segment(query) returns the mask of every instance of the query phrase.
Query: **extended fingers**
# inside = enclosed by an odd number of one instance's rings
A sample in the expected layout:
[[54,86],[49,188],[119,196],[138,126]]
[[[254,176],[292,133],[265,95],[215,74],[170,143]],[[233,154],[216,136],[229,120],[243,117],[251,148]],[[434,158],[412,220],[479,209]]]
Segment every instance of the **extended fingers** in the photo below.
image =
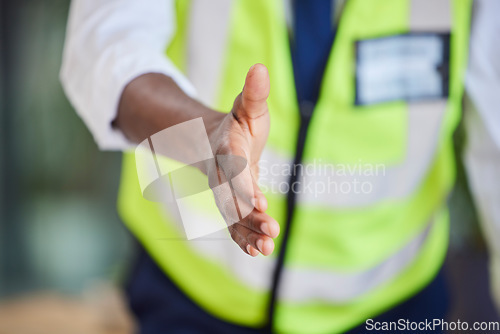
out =
[[257,250],[264,255],[270,255],[274,249],[274,243],[272,239],[266,235],[261,234],[254,231],[246,227],[239,223],[231,225],[230,230],[231,236],[233,239],[240,247],[243,250],[248,254],[253,256],[257,255],[252,250]]
[[271,238],[276,238],[279,234],[280,229],[279,225],[276,220],[271,217],[265,213],[261,212],[255,209],[254,211],[239,223],[239,224],[244,226],[249,229],[257,233],[269,236]]
[[231,237],[242,250],[246,253],[253,257],[257,256],[259,252],[259,251],[248,242],[244,236],[239,233],[237,228],[236,227],[237,224],[232,224],[234,225],[229,226],[229,230]]
[[265,196],[260,189],[257,183],[256,178],[254,175],[252,178],[253,187],[254,191],[255,205],[256,209],[262,212],[266,211],[268,207],[268,203],[266,198]]

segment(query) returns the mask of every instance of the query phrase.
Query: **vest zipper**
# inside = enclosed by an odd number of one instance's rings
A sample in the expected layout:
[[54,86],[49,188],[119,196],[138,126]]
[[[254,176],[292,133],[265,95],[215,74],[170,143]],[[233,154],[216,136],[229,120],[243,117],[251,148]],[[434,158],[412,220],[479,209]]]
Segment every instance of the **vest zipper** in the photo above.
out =
[[[302,159],[308,131],[310,123],[316,103],[311,101],[299,101],[300,122],[299,131],[296,144],[296,151],[291,176],[289,180],[289,190],[287,194],[287,211],[285,225],[282,234],[282,241],[272,279],[271,290],[267,310],[267,321],[263,328],[264,333],[272,333],[274,325],[274,318],[277,301],[277,295],[284,265],[285,257],[291,230],[296,203],[296,194],[292,190],[292,185],[299,181],[298,177],[302,172]],[[336,23],[336,32],[342,24],[346,7],[349,7],[350,1],[346,0],[340,8],[341,13]],[[330,54],[333,53],[336,45],[334,36]],[[328,65],[330,59],[330,55],[324,67],[324,71]],[[319,92],[316,98],[319,99]],[[321,84],[319,89],[321,90]]]
[[296,146],[296,152],[289,181],[289,190],[287,194],[287,211],[285,225],[283,230],[281,246],[279,252],[275,268],[273,273],[270,297],[267,310],[267,322],[264,328],[264,333],[272,333],[273,327],[274,317],[280,280],[282,275],[287,248],[296,204],[296,193],[292,191],[293,185],[299,182],[299,177],[302,173],[302,159],[309,126],[315,106],[311,101],[304,101],[299,105],[300,117],[300,123]]

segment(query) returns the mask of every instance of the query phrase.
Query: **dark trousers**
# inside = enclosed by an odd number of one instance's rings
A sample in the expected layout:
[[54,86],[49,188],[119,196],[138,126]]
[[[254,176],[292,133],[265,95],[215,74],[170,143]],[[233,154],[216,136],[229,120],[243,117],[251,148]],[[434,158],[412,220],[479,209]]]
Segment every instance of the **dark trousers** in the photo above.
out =
[[[252,334],[263,333],[260,330],[238,326],[224,322],[208,314],[193,302],[176,287],[142,249],[136,266],[131,275],[126,290],[130,306],[138,321],[140,334],[202,334],[206,333],[223,334]],[[441,272],[429,285],[416,295],[389,311],[375,318],[374,321],[398,321],[398,319],[408,319],[412,321],[422,321],[436,319],[445,319],[448,306],[448,296],[445,281]],[[347,333],[355,334],[364,333],[373,333],[377,331],[365,331],[365,323]],[[423,330],[418,333],[425,333]],[[431,333],[441,333],[435,331]]]

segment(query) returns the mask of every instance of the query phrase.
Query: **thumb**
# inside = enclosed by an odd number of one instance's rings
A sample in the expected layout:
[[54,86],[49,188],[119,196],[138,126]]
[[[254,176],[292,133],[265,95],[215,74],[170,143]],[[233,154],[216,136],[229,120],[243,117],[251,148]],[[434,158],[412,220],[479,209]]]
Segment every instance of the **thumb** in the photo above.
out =
[[242,116],[251,119],[259,117],[268,111],[266,101],[269,95],[270,87],[269,75],[266,67],[262,64],[254,64],[249,70],[247,74],[241,97],[241,104],[242,108],[238,108],[237,112],[238,116]]

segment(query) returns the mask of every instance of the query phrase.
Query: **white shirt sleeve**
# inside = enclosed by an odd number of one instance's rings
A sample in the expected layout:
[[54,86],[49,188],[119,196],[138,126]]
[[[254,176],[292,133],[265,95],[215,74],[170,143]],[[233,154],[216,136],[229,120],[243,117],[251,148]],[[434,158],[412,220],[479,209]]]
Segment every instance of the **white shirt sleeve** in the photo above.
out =
[[108,150],[123,150],[133,146],[119,130],[113,128],[111,122],[115,119],[122,91],[131,80],[145,73],[162,73],[169,76],[189,95],[193,96],[196,92],[190,83],[165,55],[165,50],[173,35],[175,27],[174,0],[73,0],[71,5],[60,78],[67,96],[78,113],[90,130],[100,148]]
[[465,124],[468,138],[464,157],[470,185],[478,211],[481,224],[490,253],[490,263],[491,285],[494,299],[500,311],[500,22],[498,14],[500,13],[500,0],[476,0],[470,44],[470,61],[466,81],[467,93],[471,101],[466,100],[465,109]]

